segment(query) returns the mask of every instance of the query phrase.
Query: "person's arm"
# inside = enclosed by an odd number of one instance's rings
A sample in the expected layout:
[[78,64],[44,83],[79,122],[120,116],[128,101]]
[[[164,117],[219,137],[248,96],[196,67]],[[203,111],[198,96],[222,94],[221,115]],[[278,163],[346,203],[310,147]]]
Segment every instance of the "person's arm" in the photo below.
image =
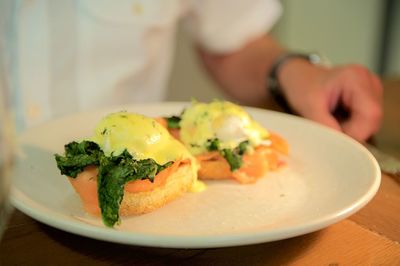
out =
[[[341,131],[360,141],[364,141],[379,129],[382,115],[381,103],[382,99],[382,86],[379,79],[365,68],[357,65],[353,65],[331,68],[313,65],[305,60],[293,58],[287,61],[279,68],[278,78],[284,93],[290,105],[295,112],[304,117],[326,125]],[[241,49],[231,54],[212,54],[200,48],[200,56],[206,67],[217,82],[229,95],[246,105],[261,106],[265,103],[268,96],[267,89],[267,76],[273,64],[279,56],[285,53],[285,49],[270,37],[264,36],[251,42]],[[344,121],[338,121],[332,114],[339,105],[343,105],[349,112],[350,116]]]
[[210,53],[199,47],[199,54],[206,68],[214,79],[227,94],[237,100],[242,104],[254,106],[263,106],[267,98],[267,81],[266,77],[272,66],[279,56],[285,52],[284,48],[271,38],[267,36],[252,41],[241,49],[233,53],[225,54],[216,54]]

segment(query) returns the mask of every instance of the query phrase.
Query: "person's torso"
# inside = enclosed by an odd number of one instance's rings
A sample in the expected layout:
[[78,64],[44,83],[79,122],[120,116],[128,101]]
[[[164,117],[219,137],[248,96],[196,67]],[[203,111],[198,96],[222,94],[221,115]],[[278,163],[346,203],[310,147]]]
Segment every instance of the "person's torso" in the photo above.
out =
[[160,0],[129,0],[109,1],[89,0],[75,1],[53,0],[17,1],[14,8],[15,14],[13,26],[16,33],[13,37],[13,76],[19,110],[18,118],[23,127],[33,125],[54,117],[77,111],[112,105],[162,100],[172,60],[176,23],[183,11],[179,0],[164,1]]

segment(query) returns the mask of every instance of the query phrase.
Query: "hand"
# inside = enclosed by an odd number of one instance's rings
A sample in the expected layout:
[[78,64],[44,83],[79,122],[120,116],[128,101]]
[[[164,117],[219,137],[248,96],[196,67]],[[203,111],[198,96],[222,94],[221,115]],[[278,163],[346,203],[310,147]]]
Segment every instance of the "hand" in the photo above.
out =
[[[285,95],[290,105],[296,113],[302,116],[341,131],[359,141],[364,141],[377,132],[380,126],[382,117],[382,85],[378,77],[363,67],[358,65],[349,65],[341,67],[331,68],[327,68],[313,65],[306,61],[301,59],[292,59],[282,66],[278,73],[278,77]],[[347,119],[341,120],[334,116],[335,110],[342,106],[347,110],[349,115]]]

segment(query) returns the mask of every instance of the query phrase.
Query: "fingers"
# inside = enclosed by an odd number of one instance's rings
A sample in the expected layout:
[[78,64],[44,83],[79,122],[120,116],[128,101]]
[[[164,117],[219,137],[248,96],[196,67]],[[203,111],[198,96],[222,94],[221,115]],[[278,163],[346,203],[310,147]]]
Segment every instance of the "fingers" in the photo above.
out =
[[342,129],[344,133],[350,136],[359,141],[365,141],[375,133],[378,131],[380,125],[381,117],[380,109],[376,107],[376,103],[372,102],[364,102],[363,105],[366,109],[362,110],[357,109],[353,110],[349,120],[342,123]]
[[344,121],[341,125],[343,132],[359,141],[364,141],[377,132],[380,126],[382,117],[382,110],[381,106],[382,98],[382,86],[380,80],[374,75],[364,70],[362,74],[356,72],[357,76],[355,76],[351,79],[346,79],[344,84],[347,84],[343,88],[343,100],[345,105],[350,111],[350,116],[348,120]]

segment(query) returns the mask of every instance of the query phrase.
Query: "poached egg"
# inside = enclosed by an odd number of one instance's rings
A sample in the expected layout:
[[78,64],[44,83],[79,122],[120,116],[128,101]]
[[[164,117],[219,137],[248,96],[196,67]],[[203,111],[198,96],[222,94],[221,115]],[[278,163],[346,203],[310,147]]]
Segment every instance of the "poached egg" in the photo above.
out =
[[181,143],[170,135],[168,131],[155,120],[151,118],[138,114],[121,111],[123,112],[112,113],[104,117],[97,125],[93,136],[91,140],[97,143],[107,156],[120,154],[126,149],[132,155],[134,159],[141,160],[149,158],[153,159],[159,164],[164,164],[171,161],[188,158],[194,161],[193,157]]
[[210,103],[205,103],[193,102],[190,107],[186,108],[181,118],[180,127],[181,127],[180,136],[181,140],[191,153],[195,155],[207,152],[207,147],[206,145],[208,141],[217,138],[220,142],[220,148],[225,148],[234,149],[240,142],[248,140],[252,148],[266,142],[270,133],[254,120],[242,107],[227,101],[214,101]]

